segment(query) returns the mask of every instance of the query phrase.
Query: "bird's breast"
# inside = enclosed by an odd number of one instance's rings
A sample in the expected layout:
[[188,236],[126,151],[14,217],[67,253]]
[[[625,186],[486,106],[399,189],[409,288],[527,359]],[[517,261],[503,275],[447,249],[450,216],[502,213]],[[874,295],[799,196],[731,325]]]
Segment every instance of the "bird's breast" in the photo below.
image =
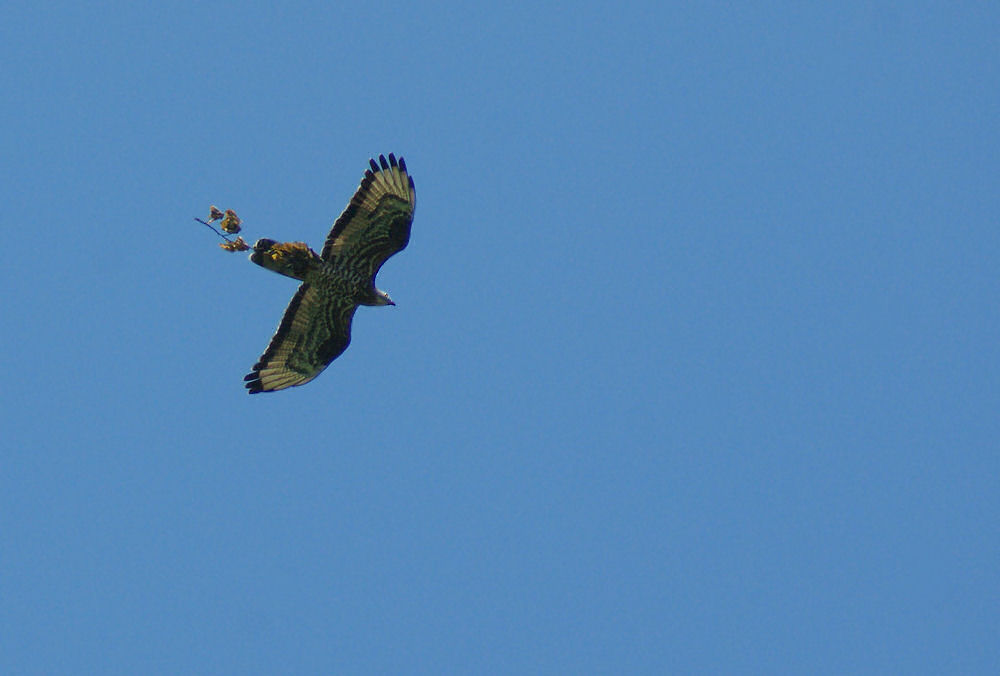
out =
[[330,293],[349,297],[359,304],[371,304],[367,302],[374,293],[374,287],[370,280],[364,280],[351,275],[345,274],[345,271],[328,262],[324,261],[321,265],[315,267],[306,277],[306,281],[316,285],[320,285]]

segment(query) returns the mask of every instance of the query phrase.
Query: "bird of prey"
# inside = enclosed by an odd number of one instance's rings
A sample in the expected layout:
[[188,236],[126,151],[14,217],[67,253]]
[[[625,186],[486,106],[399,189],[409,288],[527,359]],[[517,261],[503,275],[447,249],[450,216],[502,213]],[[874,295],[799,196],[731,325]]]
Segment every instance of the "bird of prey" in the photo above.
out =
[[349,205],[335,222],[319,255],[302,242],[280,243],[270,239],[259,239],[254,246],[249,260],[263,267],[303,282],[289,304],[277,330],[263,354],[244,380],[250,394],[273,391],[304,384],[312,380],[349,347],[352,317],[358,305],[395,305],[388,295],[375,287],[375,277],[385,261],[408,245],[415,206],[415,189],[404,160],[389,153],[388,159],[380,155],[378,164],[373,159]]

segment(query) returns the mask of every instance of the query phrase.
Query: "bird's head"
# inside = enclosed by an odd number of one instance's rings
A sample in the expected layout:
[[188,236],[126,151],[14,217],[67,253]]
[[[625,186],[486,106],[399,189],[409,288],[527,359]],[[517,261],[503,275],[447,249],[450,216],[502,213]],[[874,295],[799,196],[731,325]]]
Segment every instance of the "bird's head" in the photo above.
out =
[[387,305],[394,306],[396,305],[389,296],[386,292],[376,289],[376,305]]

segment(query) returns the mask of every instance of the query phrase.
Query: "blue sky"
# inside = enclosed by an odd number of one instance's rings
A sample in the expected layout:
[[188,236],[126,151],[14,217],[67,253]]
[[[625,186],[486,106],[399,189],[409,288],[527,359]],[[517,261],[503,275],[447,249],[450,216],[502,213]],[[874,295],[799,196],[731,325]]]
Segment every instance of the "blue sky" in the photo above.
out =
[[[11,3],[0,9],[0,209],[6,386],[0,389],[0,669],[4,674],[545,673],[997,673],[1000,668],[1000,459],[998,447],[1000,89],[1000,8],[994,2],[836,3],[310,3]],[[399,306],[358,310],[351,348],[312,384],[277,394],[247,397],[241,382],[273,333],[296,284],[218,249],[216,237],[192,221],[213,203],[241,214],[247,239],[305,240],[318,248],[373,156],[392,151],[406,158],[419,196],[411,243],[378,276]]]

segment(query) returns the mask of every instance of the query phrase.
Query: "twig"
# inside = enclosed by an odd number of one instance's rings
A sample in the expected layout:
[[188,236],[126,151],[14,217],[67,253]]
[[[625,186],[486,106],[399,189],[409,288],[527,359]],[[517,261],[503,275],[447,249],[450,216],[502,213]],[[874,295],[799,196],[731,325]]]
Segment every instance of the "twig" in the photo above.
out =
[[199,218],[195,217],[196,221],[208,227],[212,230],[222,238],[228,242],[232,243],[235,240],[232,240],[226,235],[221,232],[209,223]]

